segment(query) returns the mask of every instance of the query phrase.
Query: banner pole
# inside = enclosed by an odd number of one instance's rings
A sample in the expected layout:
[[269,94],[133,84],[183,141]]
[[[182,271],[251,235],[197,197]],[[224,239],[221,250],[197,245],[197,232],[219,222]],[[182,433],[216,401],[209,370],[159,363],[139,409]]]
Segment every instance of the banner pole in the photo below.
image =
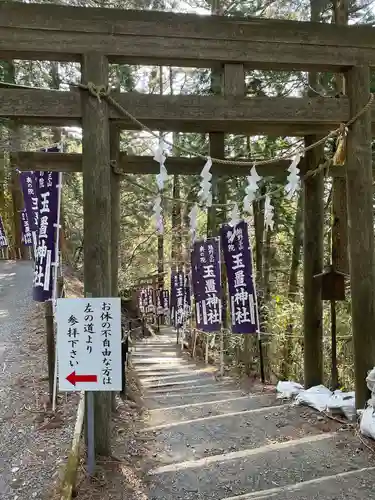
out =
[[94,395],[93,391],[86,391],[87,415],[87,468],[89,476],[92,477],[95,471],[95,430],[94,407]]
[[220,335],[220,374],[222,378],[224,375],[224,330],[225,329],[221,328]]
[[[220,318],[221,322],[220,337],[220,376],[223,377],[224,373],[224,336],[223,313],[223,302],[222,297],[220,299],[221,303],[220,304]],[[221,295],[223,294],[222,271],[222,267],[221,248],[220,236],[217,237],[218,242],[218,246],[219,268],[219,275],[220,283]],[[228,291],[229,294],[229,286]]]
[[[62,174],[60,171],[58,178],[58,189],[57,212],[56,228],[55,243],[55,261],[53,264],[53,280],[52,297],[52,301],[54,321],[56,321],[56,310],[57,288],[58,277],[59,255],[60,225],[61,213],[61,202],[62,180]],[[52,411],[55,412],[56,410],[57,384],[58,373],[57,346],[55,349],[55,364],[54,377],[53,390],[52,407]]]
[[259,316],[258,303],[258,299],[256,285],[254,277],[252,277],[253,283],[254,294],[255,304],[256,316],[257,326],[257,330],[258,348],[259,352],[260,368],[261,381],[264,385],[265,381],[265,378],[264,361],[262,343],[260,328]]
[[198,330],[194,329],[194,339],[193,344],[192,357],[195,358],[196,345],[197,339],[197,331]]

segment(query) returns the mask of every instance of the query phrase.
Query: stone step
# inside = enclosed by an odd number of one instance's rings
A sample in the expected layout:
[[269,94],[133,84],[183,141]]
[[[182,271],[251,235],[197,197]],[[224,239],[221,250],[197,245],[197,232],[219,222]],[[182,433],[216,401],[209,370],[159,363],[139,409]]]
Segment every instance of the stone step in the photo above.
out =
[[293,440],[308,435],[320,435],[330,428],[325,422],[317,421],[304,417],[306,410],[302,408],[295,408],[287,404],[276,406],[252,408],[235,412],[225,413],[195,418],[183,421],[175,420],[156,425],[151,425],[152,413],[149,425],[142,429],[144,433],[152,433],[156,439],[155,445],[160,463],[167,464],[183,460],[192,460],[222,453],[247,449],[255,449],[269,444]]
[[[204,374],[194,373],[186,378],[181,379],[175,378],[164,380],[155,380],[147,381],[143,380],[142,384],[145,390],[157,388],[166,388],[170,387],[172,392],[174,387],[181,388],[185,386],[189,387],[194,386],[202,386],[208,384],[217,383],[217,381],[212,374]],[[226,378],[222,380],[221,378],[222,382],[226,382],[230,383],[233,380]]]
[[164,373],[167,371],[178,372],[189,371],[193,371],[196,369],[196,365],[192,363],[185,363],[183,364],[179,363],[175,363],[175,366],[170,366],[170,364],[166,365],[162,365],[156,364],[156,366],[150,366],[148,363],[144,366],[141,365],[137,359],[136,361],[136,368],[138,375],[142,375],[144,373],[155,372],[156,376],[160,373]]
[[367,500],[375,497],[373,492],[375,467],[372,466],[316,478],[284,486],[267,489],[260,492],[254,492],[246,494],[228,497],[222,500],[265,500],[271,498],[275,500],[314,500],[318,499],[323,500]]
[[145,380],[152,379],[157,380],[166,378],[171,377],[171,378],[176,377],[187,377],[191,376],[195,374],[195,369],[188,369],[184,368],[178,369],[179,368],[174,369],[166,368],[167,369],[153,370],[146,369],[144,370],[137,370],[137,374],[140,379]]
[[275,399],[273,394],[266,394],[239,396],[229,394],[225,394],[221,399],[214,401],[202,401],[193,403],[189,402],[184,404],[154,409],[150,411],[150,417],[148,421],[148,425],[153,426],[173,422],[190,420],[196,418],[219,415],[247,410],[261,408],[267,406],[273,406],[279,404]]
[[161,394],[176,393],[181,392],[182,395],[185,392],[192,392],[193,390],[196,392],[200,392],[203,396],[206,391],[210,392],[224,388],[228,389],[226,390],[234,389],[234,385],[232,381],[217,382],[213,379],[214,380],[207,380],[207,381],[200,379],[199,381],[192,384],[183,386],[181,387],[177,386],[166,388],[145,388],[147,392],[147,395]]
[[151,356],[145,357],[147,356],[136,356],[132,353],[132,358],[134,361],[134,363],[141,361],[144,363],[156,363],[167,364],[168,362],[172,362],[176,363],[178,361],[182,364],[187,364],[185,363],[187,362],[182,359],[180,360],[174,356],[169,354],[168,356],[156,356],[158,355]]
[[173,356],[175,359],[175,353],[173,349],[157,349],[147,350],[141,349],[137,349],[133,351],[132,350],[132,354],[133,358],[147,357],[158,358],[165,357],[169,357]]
[[150,358],[144,359],[139,359],[141,360],[135,359],[130,358],[134,367],[138,370],[139,368],[156,369],[164,368],[167,369],[172,369],[170,368],[176,369],[190,367],[193,365],[187,362],[183,362],[179,360],[177,361],[176,359],[166,360],[162,363],[158,361],[154,361],[149,359]]
[[152,349],[153,348],[157,348],[155,349],[162,348],[169,348],[173,347],[176,348],[176,344],[169,341],[160,342],[156,342],[148,341],[150,342],[145,341],[141,341],[134,344],[137,350],[144,348]]
[[236,390],[218,389],[213,391],[204,393],[200,392],[177,393],[147,394],[144,397],[145,402],[147,407],[151,409],[190,404],[192,403],[211,402],[232,397],[244,396],[247,394],[243,391],[238,389]]
[[190,378],[194,378],[196,376],[208,376],[212,377],[212,375],[216,370],[199,369],[195,370],[192,370],[185,371],[175,371],[167,374],[163,373],[157,372],[153,374],[142,374],[138,373],[138,375],[141,379],[144,384],[150,382],[154,382],[159,381],[164,382],[176,380],[181,380]]
[[[367,467],[372,459],[369,451],[358,452],[358,444],[354,442],[352,433],[341,432],[315,435],[292,441],[271,444],[257,448],[251,448],[195,460],[181,462],[155,468],[149,471],[150,487],[150,500],[196,500],[227,499],[241,494],[258,493],[271,488],[287,486],[300,482]],[[304,500],[309,497],[299,495],[297,500]],[[310,498],[319,499],[323,497],[315,496]],[[270,495],[266,498],[277,498]]]

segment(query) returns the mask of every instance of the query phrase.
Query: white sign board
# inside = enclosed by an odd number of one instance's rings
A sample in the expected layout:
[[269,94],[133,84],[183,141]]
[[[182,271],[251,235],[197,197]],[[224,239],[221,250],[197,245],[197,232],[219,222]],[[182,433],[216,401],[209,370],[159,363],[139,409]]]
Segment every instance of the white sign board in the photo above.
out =
[[63,298],[57,300],[56,314],[57,328],[57,343],[59,386],[59,391],[120,391],[122,387],[121,342],[121,298]]

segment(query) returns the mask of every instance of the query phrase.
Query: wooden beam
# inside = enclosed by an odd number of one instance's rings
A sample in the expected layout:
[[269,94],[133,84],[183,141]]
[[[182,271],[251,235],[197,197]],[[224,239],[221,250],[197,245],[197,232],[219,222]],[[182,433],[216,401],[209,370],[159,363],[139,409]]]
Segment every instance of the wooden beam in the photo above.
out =
[[[79,153],[56,153],[34,152],[19,152],[17,153],[11,153],[11,158],[14,159],[14,165],[21,171],[30,171],[34,170],[41,171],[78,172],[82,172],[82,155]],[[154,161],[152,156],[138,156],[128,155],[124,152],[120,152],[118,168],[125,174],[155,174],[159,173],[159,165]],[[165,164],[169,175],[199,175],[204,165],[205,161],[199,158],[177,157],[168,157]],[[285,179],[288,173],[286,170],[290,165],[290,160],[279,160],[271,165],[257,165],[257,171],[261,176]],[[211,170],[212,173],[218,176],[224,176],[239,177],[249,175],[250,166],[238,166],[213,163]],[[328,175],[334,177],[345,178],[346,172],[346,167],[335,166],[330,168]],[[300,166],[302,168],[304,160],[302,158]],[[251,159],[243,159],[242,161],[251,161]]]
[[[82,155],[78,153],[56,153],[34,152],[20,152],[11,154],[17,168],[21,171],[28,171],[32,170],[43,171],[76,172],[82,172]],[[118,167],[124,174],[155,174],[159,173],[159,164],[153,160],[153,156],[138,156],[128,155],[124,152],[120,152]],[[168,157],[165,164],[169,175],[199,175],[205,163],[203,159],[198,158],[176,157]],[[286,160],[279,160],[273,164],[257,166],[257,171],[264,176],[286,177],[287,173],[286,170],[290,165],[290,161]],[[211,170],[215,175],[222,176],[230,175],[233,176],[244,176],[248,175],[251,167],[247,166],[236,166],[213,163]],[[251,161],[248,158],[241,161]],[[346,175],[344,171],[342,175]]]
[[264,69],[282,69],[331,70],[363,63],[375,65],[375,29],[369,26],[357,26],[343,27],[304,22],[265,19],[166,13],[97,8],[85,8],[46,4],[25,4],[13,2],[0,2],[0,59],[15,59],[80,60],[83,53],[94,50],[107,55],[110,61],[141,64],[210,67],[215,63],[241,63],[253,68]]
[[[350,264],[352,325],[354,348],[354,365],[356,404],[356,408],[365,408],[369,393],[366,383],[366,377],[369,370],[373,368],[375,356],[375,265],[374,242],[373,209],[373,178],[372,171],[370,113],[366,112],[361,115],[350,128],[347,140],[347,193],[348,215],[349,260]],[[347,74],[347,93],[351,103],[351,111],[353,115],[359,112],[369,99],[370,72],[368,67],[357,67],[350,70]]]
[[[83,131],[82,146],[84,229],[84,282],[85,296],[102,297],[111,297],[111,253],[110,249],[111,235],[111,189],[110,148],[108,110],[108,106],[106,102],[86,94],[82,96]],[[111,426],[111,392],[99,391],[94,393],[95,448],[95,452],[100,455],[110,456]],[[108,62],[104,56],[94,53],[85,54],[82,75],[84,83],[95,82],[108,83]]]
[[[132,92],[128,93],[113,94],[117,101],[131,114],[146,125],[156,130],[174,131],[217,132],[281,135],[298,135],[318,132],[322,134],[349,120],[350,116],[349,103],[347,97],[335,98],[295,98],[263,97],[245,98],[230,96],[201,96],[193,95],[161,96]],[[53,90],[23,89],[0,88],[0,117],[16,118],[28,123],[51,124],[79,124],[82,116],[81,105],[81,97],[86,91],[61,92]],[[137,125],[120,115],[110,106],[109,113],[111,119],[119,123],[123,129],[138,129]],[[372,119],[375,124],[375,104],[372,108]]]
[[55,123],[58,121],[68,124],[80,124],[82,116],[81,103],[81,95],[77,92],[62,92],[55,90],[47,90],[16,88],[4,88],[0,86],[0,117],[6,117],[13,118],[18,117],[27,122],[28,118],[32,122],[50,124],[50,119]]

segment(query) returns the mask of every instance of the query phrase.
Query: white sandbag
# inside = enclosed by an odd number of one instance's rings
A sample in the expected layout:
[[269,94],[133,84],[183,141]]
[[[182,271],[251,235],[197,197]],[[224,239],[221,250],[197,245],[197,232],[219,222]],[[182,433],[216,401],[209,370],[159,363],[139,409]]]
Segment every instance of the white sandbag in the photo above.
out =
[[332,391],[322,385],[318,385],[310,388],[306,390],[300,392],[297,396],[295,400],[297,404],[306,405],[316,409],[321,412],[326,410],[329,401],[332,394]]
[[331,395],[328,402],[328,408],[331,409],[336,409],[341,408],[345,405],[351,405],[355,403],[355,395],[354,391],[348,392],[344,392],[340,390],[335,390]]
[[347,419],[351,421],[355,419],[357,415],[355,404],[355,395],[354,391],[348,392],[343,392],[340,390],[336,390],[330,397],[327,405],[327,409],[332,412],[336,413],[340,413],[344,415]]
[[366,381],[368,389],[373,393],[375,388],[375,366],[368,374],[366,378]]
[[353,422],[357,420],[357,411],[355,405],[355,399],[352,404],[345,406],[344,404],[341,409],[345,417],[351,422]]
[[284,399],[288,398],[288,399],[293,397],[300,393],[303,389],[302,385],[296,382],[290,381],[279,381],[276,387],[277,397],[277,399]]
[[363,411],[360,424],[360,432],[365,436],[369,437],[374,440],[375,440],[375,411],[373,407],[368,407]]

